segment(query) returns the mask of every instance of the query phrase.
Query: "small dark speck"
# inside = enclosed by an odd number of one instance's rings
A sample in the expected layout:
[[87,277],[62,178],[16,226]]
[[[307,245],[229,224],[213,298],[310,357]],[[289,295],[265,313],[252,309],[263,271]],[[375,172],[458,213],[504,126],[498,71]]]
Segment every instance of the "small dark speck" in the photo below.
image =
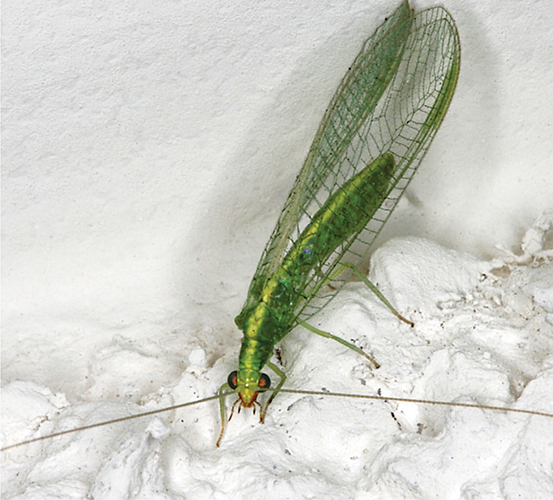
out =
[[391,412],[392,419],[393,418],[396,422],[397,424],[399,429],[402,430],[402,428],[401,424],[396,417],[394,413],[395,412]]
[[380,397],[382,394],[381,393],[381,389],[380,387],[377,391],[377,393]]
[[291,456],[291,452],[287,449],[285,449],[285,454],[286,454]]

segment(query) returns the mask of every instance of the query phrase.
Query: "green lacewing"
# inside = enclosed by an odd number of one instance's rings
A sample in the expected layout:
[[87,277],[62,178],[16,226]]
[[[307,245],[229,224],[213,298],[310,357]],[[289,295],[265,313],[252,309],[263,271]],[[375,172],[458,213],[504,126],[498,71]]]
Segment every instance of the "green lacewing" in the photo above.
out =
[[[223,392],[230,387],[239,397],[232,408],[261,406],[257,401],[258,394],[270,386],[270,378],[260,371],[266,364],[281,377],[280,383],[260,412],[261,422],[268,406],[284,384],[285,376],[270,360],[274,346],[299,324],[318,334],[331,338],[358,350],[344,340],[310,326],[306,321],[332,299],[354,272],[363,278],[357,267],[365,256],[408,185],[444,118],[454,93],[460,69],[460,43],[454,20],[444,8],[437,7],[415,14],[406,0],[368,39],[341,82],[323,118],[303,166],[290,193],[252,279],[245,305],[234,321],[244,333],[237,370],[232,372],[220,391],[220,405],[222,428],[218,443],[223,435],[225,418]],[[379,297],[395,312],[390,304],[377,292]]]

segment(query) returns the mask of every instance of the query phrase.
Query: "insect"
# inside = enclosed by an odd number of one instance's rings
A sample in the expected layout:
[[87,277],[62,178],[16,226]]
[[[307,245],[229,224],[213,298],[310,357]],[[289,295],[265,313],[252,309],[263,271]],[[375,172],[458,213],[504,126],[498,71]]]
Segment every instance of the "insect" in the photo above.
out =
[[[252,280],[246,303],[235,321],[245,333],[237,371],[230,374],[228,383],[222,386],[218,394],[201,400],[173,406],[169,410],[218,399],[223,423],[218,445],[223,435],[225,422],[224,397],[238,392],[239,398],[232,407],[260,407],[260,419],[264,418],[269,405],[279,391],[303,393],[284,389],[285,374],[270,361],[274,345],[299,324],[318,334],[329,337],[359,352],[360,349],[344,340],[312,327],[306,322],[331,300],[353,274],[366,281],[358,267],[405,190],[443,120],[454,92],[459,72],[460,58],[459,40],[454,22],[444,9],[434,8],[415,15],[405,1],[371,36],[343,79],[325,114],[307,158],[286,203]],[[268,377],[260,372],[266,364],[282,378],[275,390],[271,389]],[[263,408],[257,400],[258,392],[272,392]],[[54,434],[59,435],[115,422],[110,421]],[[372,396],[355,396],[400,401],[417,401],[413,399]],[[390,309],[396,311],[378,291],[367,283]],[[156,409],[130,418],[159,413]],[[524,413],[550,414],[520,410]],[[457,406],[480,407],[461,403]],[[307,390],[308,394],[323,394]]]
[[[337,341],[357,351],[362,351],[344,340],[312,327],[306,321],[331,300],[353,273],[360,277],[399,318],[410,325],[357,269],[409,183],[440,125],[452,99],[460,70],[460,44],[454,21],[443,8],[433,8],[416,15],[405,1],[366,42],[340,84],[324,116],[303,166],[290,193],[252,280],[245,305],[234,321],[244,333],[237,370],[232,372],[220,391],[221,433],[217,444],[221,442],[226,422],[223,393],[229,387],[240,396],[232,407],[260,407],[261,423],[269,405],[284,384],[285,374],[270,361],[274,346],[299,324],[315,333]],[[270,377],[261,371],[266,364],[280,377],[280,382],[263,408],[257,401],[258,394],[270,386]]]

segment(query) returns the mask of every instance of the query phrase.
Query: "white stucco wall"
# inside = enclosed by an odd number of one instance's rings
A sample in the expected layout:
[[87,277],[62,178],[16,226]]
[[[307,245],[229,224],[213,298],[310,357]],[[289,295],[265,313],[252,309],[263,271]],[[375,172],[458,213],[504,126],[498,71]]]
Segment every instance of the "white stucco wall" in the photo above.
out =
[[[157,379],[138,362],[133,371],[120,374],[121,380],[137,379],[137,396],[171,381],[187,364],[187,355],[197,344],[206,350],[209,364],[238,345],[240,336],[231,320],[239,311],[255,266],[335,88],[363,42],[393,9],[385,0],[301,1],[45,2],[3,1],[2,273],[3,381],[27,380],[67,393],[69,399],[110,397],[93,388],[91,365],[98,352],[118,342],[136,345],[168,368]],[[379,244],[394,236],[419,236],[483,258],[494,256],[497,243],[517,253],[523,234],[546,209],[553,207],[553,8],[549,0],[452,0],[442,2],[457,21],[462,45],[462,67],[458,87],[449,112],[404,201],[387,225]],[[410,2],[417,11],[436,4],[423,0]],[[114,369],[118,361],[106,362],[105,370]]]

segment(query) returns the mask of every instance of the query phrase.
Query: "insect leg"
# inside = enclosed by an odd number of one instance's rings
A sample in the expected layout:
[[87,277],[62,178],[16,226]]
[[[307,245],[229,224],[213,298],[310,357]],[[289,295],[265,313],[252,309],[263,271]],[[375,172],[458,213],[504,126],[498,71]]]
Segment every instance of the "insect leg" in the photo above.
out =
[[219,437],[216,443],[216,446],[219,447],[225,430],[226,425],[225,408],[225,403],[223,391],[229,388],[229,384],[225,383],[220,387],[219,392],[220,417],[221,419],[221,429]]
[[261,411],[260,418],[260,422],[263,423],[267,410],[269,405],[276,396],[281,389],[286,380],[286,376],[283,371],[278,368],[277,366],[270,362],[265,363],[280,377],[280,382],[272,393],[264,407]]
[[299,324],[310,331],[323,337],[334,340],[347,347],[353,350],[367,358],[375,367],[375,368],[379,368],[380,366],[375,360],[368,355],[361,349],[353,344],[348,342],[347,341],[328,332],[319,329],[300,320],[297,320]]
[[368,278],[351,263],[343,263],[337,270],[328,277],[327,281],[331,281],[336,277],[346,268],[350,268],[384,304],[388,309],[402,321],[406,323],[412,327],[414,327],[414,323],[408,320],[401,315],[391,304],[378,289],[375,285],[372,284]]

